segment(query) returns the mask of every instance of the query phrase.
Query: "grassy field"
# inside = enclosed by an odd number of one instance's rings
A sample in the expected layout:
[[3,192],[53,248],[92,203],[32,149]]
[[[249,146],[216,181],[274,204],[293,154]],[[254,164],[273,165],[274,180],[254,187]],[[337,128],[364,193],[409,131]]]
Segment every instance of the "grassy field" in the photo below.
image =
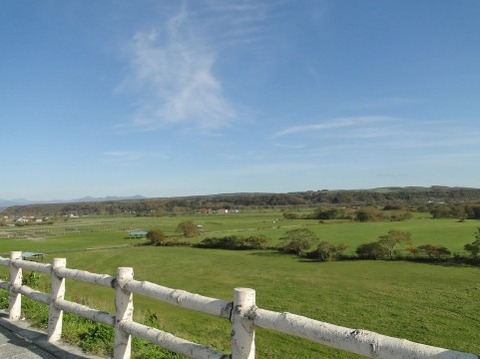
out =
[[[479,354],[478,333],[480,329],[480,319],[478,315],[480,291],[480,268],[447,266],[396,261],[350,261],[319,263],[305,262],[296,257],[269,251],[237,251],[211,250],[183,247],[127,247],[101,249],[105,247],[127,245],[143,241],[126,239],[126,229],[140,228],[145,229],[158,228],[172,236],[179,221],[191,220],[205,227],[202,237],[232,234],[266,234],[273,245],[287,230],[301,226],[307,226],[319,235],[321,239],[335,243],[346,242],[352,252],[358,244],[376,240],[378,236],[393,228],[412,232],[414,245],[429,243],[444,245],[452,251],[460,251],[465,243],[472,242],[475,229],[480,224],[474,221],[436,220],[418,218],[404,222],[379,222],[367,223],[333,222],[320,223],[313,220],[284,220],[280,212],[272,211],[223,216],[140,218],[92,218],[52,225],[79,229],[62,235],[46,235],[42,238],[0,239],[0,253],[7,253],[11,250],[27,250],[65,252],[48,254],[44,261],[50,262],[53,257],[67,257],[67,267],[87,270],[92,272],[114,274],[119,266],[133,266],[137,280],[146,280],[164,285],[231,301],[234,287],[249,287],[257,290],[257,306],[281,312],[285,311],[352,328],[361,328],[418,342]],[[179,336],[229,352],[230,323],[213,317],[180,309],[136,295],[135,308],[137,319],[141,320],[154,313],[158,319],[158,326]],[[303,340],[264,330],[258,330],[257,337],[258,358],[353,358],[357,357]],[[92,307],[113,311],[113,290],[67,281],[67,295],[78,300],[86,300]],[[46,286],[49,278],[42,275],[40,286]]]
[[[401,262],[369,261],[356,261],[321,263],[304,263],[295,257],[255,251],[229,251],[188,248],[158,247],[153,248],[137,247],[90,252],[75,252],[66,255],[68,266],[103,273],[114,274],[118,266],[133,266],[137,279],[150,281],[225,300],[232,300],[233,287],[251,287],[257,291],[257,303],[260,307],[281,312],[287,311],[350,328],[361,328],[420,342],[479,354],[478,332],[480,327],[478,315],[478,299],[480,292],[478,268],[460,267],[449,267]],[[141,320],[149,313],[156,313],[161,328],[182,337],[229,351],[229,325],[226,321],[180,309],[138,296],[135,299],[136,316]],[[305,341],[270,332],[258,330],[258,358],[309,358],[321,356],[336,358],[352,358],[356,357]],[[68,281],[67,294],[76,299],[84,298],[87,292],[90,304],[100,309],[113,311],[113,290]]]
[[57,222],[52,225],[31,225],[23,227],[0,227],[0,254],[7,254],[12,250],[39,251],[49,251],[70,250],[141,243],[141,240],[128,240],[128,230],[137,229],[160,229],[168,236],[180,236],[174,231],[181,221],[191,221],[204,227],[201,235],[190,241],[197,242],[206,237],[222,237],[228,235],[248,236],[261,234],[267,236],[270,245],[275,246],[288,230],[305,226],[317,234],[321,240],[336,243],[344,242],[349,246],[346,253],[353,253],[358,245],[377,240],[379,236],[385,234],[392,228],[412,233],[412,245],[416,246],[427,243],[446,246],[452,253],[462,251],[465,244],[473,241],[476,228],[480,226],[480,221],[470,220],[461,223],[455,219],[431,219],[419,214],[411,220],[400,222],[391,222],[387,221],[360,223],[349,221],[325,221],[283,218],[282,212],[272,210],[226,215],[210,215],[154,217],[89,217]]

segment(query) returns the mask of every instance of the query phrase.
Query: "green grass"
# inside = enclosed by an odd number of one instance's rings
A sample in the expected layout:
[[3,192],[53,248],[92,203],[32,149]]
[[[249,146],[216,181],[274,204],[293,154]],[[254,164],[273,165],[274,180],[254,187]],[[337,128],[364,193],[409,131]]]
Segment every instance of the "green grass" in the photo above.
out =
[[[368,261],[356,261],[321,263],[304,263],[294,257],[267,252],[207,250],[188,248],[155,247],[151,248],[127,248],[91,253],[80,252],[66,254],[68,267],[113,274],[118,266],[130,266],[134,268],[136,279],[152,281],[163,285],[230,301],[235,287],[249,287],[257,290],[257,306],[281,312],[286,311],[343,326],[366,329],[431,345],[476,353],[480,352],[477,333],[480,329],[478,314],[478,298],[480,294],[479,269],[468,267],[448,267],[402,262]],[[158,315],[160,327],[181,337],[218,348],[228,353],[230,326],[227,321],[175,307],[137,295],[135,299],[136,315],[143,319],[148,311]],[[258,330],[258,358],[304,358],[320,356],[336,358],[355,358],[356,356],[337,351],[303,340],[264,330]],[[87,292],[90,303],[99,309],[113,311],[113,290],[67,281],[67,294],[77,299],[84,298]]]
[[5,254],[12,250],[39,251],[71,250],[142,243],[142,240],[127,240],[128,229],[160,229],[168,236],[180,236],[175,231],[176,227],[181,221],[190,220],[197,224],[203,225],[204,229],[201,235],[189,240],[197,242],[206,237],[221,237],[229,235],[247,236],[254,235],[266,235],[271,246],[277,245],[279,239],[290,229],[306,226],[317,234],[321,240],[336,243],[344,242],[349,245],[347,252],[353,254],[358,245],[377,240],[379,236],[385,234],[391,229],[395,229],[411,232],[413,241],[411,245],[432,244],[446,246],[452,253],[462,251],[464,244],[472,242],[476,227],[480,226],[480,221],[470,220],[461,223],[454,219],[432,219],[416,214],[412,220],[401,222],[378,222],[360,223],[348,221],[328,221],[320,222],[316,220],[284,219],[282,212],[272,210],[226,215],[210,215],[154,217],[89,217],[57,222],[53,225],[35,225],[18,228],[0,227],[0,253]]
[[[445,266],[405,262],[371,261],[350,261],[323,263],[302,262],[299,258],[267,251],[233,251],[167,247],[130,247],[111,249],[101,248],[143,242],[125,239],[125,229],[141,228],[145,229],[158,228],[173,236],[176,225],[183,220],[191,220],[206,227],[202,237],[213,236],[263,234],[268,235],[273,245],[289,229],[307,225],[323,239],[335,243],[346,242],[352,253],[358,244],[376,240],[378,236],[394,229],[412,232],[413,246],[428,243],[444,245],[452,251],[461,251],[464,244],[473,241],[473,234],[480,223],[476,221],[434,220],[419,217],[405,222],[356,223],[336,221],[321,223],[314,220],[284,220],[280,212],[271,211],[224,216],[187,216],[152,218],[94,218],[82,219],[78,222],[53,224],[60,230],[70,225],[79,230],[62,236],[47,236],[41,240],[13,239],[0,239],[0,253],[7,253],[12,250],[65,251],[47,255],[45,261],[50,263],[53,257],[67,257],[67,267],[115,275],[117,266],[134,267],[135,278],[230,301],[235,287],[249,287],[257,290],[257,304],[263,308],[281,312],[285,311],[352,328],[360,328],[431,345],[480,354],[478,338],[480,324],[478,299],[480,295],[480,268]],[[182,309],[137,295],[135,299],[135,316],[140,321],[154,313],[160,328],[181,337],[229,352],[230,325],[227,321]],[[313,357],[350,358],[357,357],[300,339],[269,331],[259,329],[257,335],[258,358],[309,358]],[[114,312],[113,290],[67,280],[67,296],[78,301],[86,301],[93,307]],[[42,274],[40,287],[48,288],[48,276]]]
[[462,251],[464,244],[469,243],[473,241],[476,227],[480,226],[480,222],[471,220],[462,223],[452,219],[440,219],[436,220],[428,219],[416,219],[402,222],[374,222],[366,223],[344,222],[327,222],[323,225],[315,224],[308,227],[319,235],[321,239],[335,243],[346,242],[349,246],[349,252],[353,253],[356,247],[361,244],[377,240],[379,236],[385,234],[391,229],[395,229],[410,232],[412,236],[412,245],[416,246],[429,243],[433,244],[446,246],[452,253]]

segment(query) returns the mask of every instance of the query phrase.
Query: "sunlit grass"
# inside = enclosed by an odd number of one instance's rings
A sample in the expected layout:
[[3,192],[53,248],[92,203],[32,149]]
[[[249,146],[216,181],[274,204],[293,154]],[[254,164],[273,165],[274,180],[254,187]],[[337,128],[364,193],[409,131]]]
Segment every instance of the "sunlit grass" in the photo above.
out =
[[[204,232],[195,241],[211,236],[264,234],[268,236],[270,245],[275,246],[288,229],[307,226],[323,240],[335,243],[346,242],[351,254],[359,244],[375,240],[392,229],[412,232],[413,245],[430,243],[444,245],[453,252],[462,250],[464,244],[471,242],[479,222],[470,220],[462,223],[452,219],[434,220],[420,216],[406,222],[384,222],[358,223],[346,221],[325,221],[294,219],[285,219],[278,210],[227,215],[206,216],[87,218],[54,224],[53,229],[60,231],[67,228],[74,229],[65,234],[33,239],[0,239],[0,252],[7,256],[10,250],[47,252],[44,262],[50,262],[55,257],[66,257],[68,267],[115,275],[117,267],[126,266],[134,268],[136,278],[225,300],[231,301],[234,287],[249,287],[257,290],[257,303],[260,307],[281,312],[285,311],[352,328],[361,328],[432,345],[480,354],[478,307],[480,269],[472,267],[458,267],[404,262],[370,261],[348,261],[324,263],[303,262],[299,258],[270,251],[231,251],[180,247],[134,247],[129,245],[145,243],[145,239],[133,240],[127,238],[128,229],[160,229],[170,236],[180,236],[174,231],[180,221],[189,220],[204,226]],[[136,317],[140,320],[155,312],[160,327],[177,335],[228,352],[231,326],[227,321],[201,314],[184,310],[137,295],[135,299]],[[305,341],[269,331],[259,330],[257,334],[258,358],[309,358],[313,357],[350,358],[354,356]],[[95,308],[114,312],[113,290],[67,280],[67,296],[79,301],[86,300]],[[41,275],[40,287],[48,290],[49,276]],[[25,233],[38,227],[13,228]],[[8,270],[2,266],[0,272],[5,274]]]
[[[307,263],[290,256],[254,251],[232,251],[156,247],[152,248],[129,248],[91,253],[70,253],[66,254],[68,266],[96,272],[114,274],[118,266],[130,266],[134,268],[136,278],[225,300],[231,301],[234,287],[249,287],[257,290],[257,303],[260,307],[281,312],[287,311],[350,328],[361,328],[432,345],[476,353],[480,351],[477,335],[480,325],[477,314],[480,291],[478,268],[462,267],[450,267],[402,262],[370,261],[356,261],[321,263]],[[139,316],[144,316],[147,311],[155,312],[163,329],[182,337],[229,351],[230,326],[227,321],[181,309],[140,296],[135,296],[135,307]],[[302,340],[287,338],[281,334],[260,330],[258,334],[259,358],[291,357],[306,358],[320,355],[342,358],[356,357]],[[90,286],[67,281],[68,294],[79,299],[88,292],[88,298],[101,309],[113,311],[113,293],[111,289]]]

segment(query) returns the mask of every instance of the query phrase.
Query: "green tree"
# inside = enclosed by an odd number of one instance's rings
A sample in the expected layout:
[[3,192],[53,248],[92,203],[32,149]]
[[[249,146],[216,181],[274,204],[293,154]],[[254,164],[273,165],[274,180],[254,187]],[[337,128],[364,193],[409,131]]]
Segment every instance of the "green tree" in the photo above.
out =
[[199,233],[199,228],[191,221],[184,221],[180,223],[179,223],[176,229],[176,232],[182,233],[185,237],[193,237],[198,235]]
[[438,246],[430,244],[426,244],[417,247],[420,253],[422,253],[426,254],[429,258],[433,258],[437,259],[449,257],[451,253],[446,247],[442,246]]
[[286,232],[284,237],[280,238],[281,242],[282,242],[279,248],[282,252],[286,253],[290,253],[302,256],[311,248],[314,243],[318,242],[319,238],[315,233],[310,230],[306,228],[296,228],[298,229],[293,229]]
[[263,235],[253,235],[246,238],[245,239],[245,243],[250,247],[253,249],[260,249],[265,248],[266,244],[267,246],[268,241],[267,237]]
[[402,244],[406,244],[411,242],[411,233],[392,229],[385,235],[380,236],[378,241],[380,245],[384,247],[388,252],[389,258],[393,260],[397,245]]
[[221,238],[214,237],[208,238],[203,239],[196,247],[211,248],[217,248],[235,250],[258,249],[264,248],[268,240],[265,236],[259,235],[257,236],[253,235],[249,237],[238,237],[234,235]]
[[475,259],[479,256],[480,252],[480,227],[478,227],[476,232],[475,235],[476,240],[475,240],[471,243],[465,244],[464,249],[468,252],[470,252],[471,257]]
[[446,218],[451,218],[452,216],[451,209],[449,206],[445,205],[439,205],[430,210],[431,215],[432,214],[433,219]]
[[329,220],[341,218],[345,218],[346,216],[345,210],[338,208],[323,208],[321,207],[316,209],[313,215],[313,219],[314,218],[322,220]]
[[330,261],[339,257],[349,247],[343,243],[336,245],[325,241],[321,241],[318,245],[316,249],[308,254],[309,257],[317,259],[321,261]]
[[382,214],[380,211],[375,208],[371,207],[366,207],[366,208],[359,210],[355,213],[355,220],[360,222],[364,222],[377,221],[382,219]]
[[395,212],[391,214],[390,219],[392,221],[404,221],[412,218],[412,213],[409,211],[395,211]]
[[146,237],[149,242],[148,244],[157,246],[164,245],[166,242],[166,236],[162,231],[158,230],[149,230],[146,235]]
[[356,254],[361,258],[366,259],[383,259],[387,257],[389,253],[388,254],[388,249],[380,244],[378,240],[374,242],[364,243],[358,246],[356,250]]

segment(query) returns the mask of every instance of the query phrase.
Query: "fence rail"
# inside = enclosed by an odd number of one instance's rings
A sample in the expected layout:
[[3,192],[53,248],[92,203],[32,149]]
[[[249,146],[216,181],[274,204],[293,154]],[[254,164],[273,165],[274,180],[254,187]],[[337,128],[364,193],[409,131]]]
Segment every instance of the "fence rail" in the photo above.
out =
[[[9,281],[0,281],[0,289],[9,291],[9,319],[18,320],[21,316],[21,295],[49,306],[48,333],[48,340],[53,343],[61,339],[63,312],[69,312],[91,320],[109,325],[115,329],[114,346],[114,359],[126,359],[131,357],[131,336],[139,337],[173,352],[195,359],[255,359],[255,328],[269,329],[310,340],[325,345],[371,358],[398,359],[480,359],[478,355],[460,352],[426,345],[387,336],[364,330],[346,328],[289,313],[281,313],[259,308],[255,305],[255,290],[247,288],[235,288],[232,303],[177,289],[170,288],[146,281],[133,280],[133,269],[129,267],[121,267],[117,269],[117,276],[98,274],[76,269],[68,269],[64,258],[55,258],[52,264],[43,264],[22,260],[22,252],[16,251],[10,253],[10,258],[0,258],[0,265],[9,266]],[[204,313],[227,319],[232,323],[231,340],[231,354],[222,353],[210,347],[179,338],[169,333],[133,321],[133,293],[144,295],[179,307]],[[65,278],[96,285],[113,288],[115,292],[115,314],[100,311],[65,299]],[[49,274],[51,278],[50,294],[42,293],[22,284],[22,268]]]

